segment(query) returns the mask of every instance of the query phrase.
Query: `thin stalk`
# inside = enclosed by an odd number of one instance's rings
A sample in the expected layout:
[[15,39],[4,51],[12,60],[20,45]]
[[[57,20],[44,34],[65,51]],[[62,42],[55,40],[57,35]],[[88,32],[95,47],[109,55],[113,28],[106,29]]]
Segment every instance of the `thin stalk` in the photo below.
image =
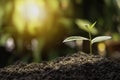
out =
[[89,39],[90,43],[89,46],[90,50],[90,54],[92,54],[92,41],[91,43],[92,39],[91,34],[89,30]]

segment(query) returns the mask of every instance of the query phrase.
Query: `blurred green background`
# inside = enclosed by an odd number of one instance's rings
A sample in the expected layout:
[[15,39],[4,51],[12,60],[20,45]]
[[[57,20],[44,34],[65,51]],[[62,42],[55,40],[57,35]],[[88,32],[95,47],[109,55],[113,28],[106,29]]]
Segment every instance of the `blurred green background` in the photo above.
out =
[[28,63],[33,62],[38,62],[51,60],[60,56],[65,56],[65,55],[74,53],[82,50],[83,51],[87,53],[89,53],[88,44],[90,43],[86,42],[85,42],[77,41],[64,44],[62,42],[66,37],[74,35],[78,35],[86,37],[88,37],[88,35],[84,30],[83,28],[85,24],[97,22],[95,30],[93,30],[93,37],[101,35],[108,35],[112,36],[112,40],[109,41],[96,44],[93,46],[94,50],[94,53],[98,53],[102,55],[108,55],[105,53],[115,53],[119,54],[120,52],[120,41],[119,43],[120,37],[120,0],[0,0],[0,67],[3,67],[12,64],[17,61],[23,61]]

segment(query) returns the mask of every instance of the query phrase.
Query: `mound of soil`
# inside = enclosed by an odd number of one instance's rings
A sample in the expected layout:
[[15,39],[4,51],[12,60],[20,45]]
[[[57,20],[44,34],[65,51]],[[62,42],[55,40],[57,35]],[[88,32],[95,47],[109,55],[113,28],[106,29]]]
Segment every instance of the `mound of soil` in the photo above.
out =
[[36,63],[24,64],[26,63],[17,63],[13,65],[7,66],[9,67],[1,68],[0,71],[0,80],[120,80],[120,63],[100,56],[98,55],[92,55],[81,53],[75,53],[75,54],[64,57],[61,57],[52,61],[48,62]]

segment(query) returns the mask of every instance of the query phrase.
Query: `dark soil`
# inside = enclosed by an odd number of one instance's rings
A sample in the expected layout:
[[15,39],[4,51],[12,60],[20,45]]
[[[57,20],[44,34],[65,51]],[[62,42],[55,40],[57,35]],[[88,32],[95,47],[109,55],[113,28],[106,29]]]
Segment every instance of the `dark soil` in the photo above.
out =
[[49,62],[35,63],[28,64],[22,63],[17,63],[13,65],[3,68],[0,69],[0,80],[120,80],[120,63],[103,57],[96,55],[90,55],[82,53],[78,53],[68,56],[59,58]]

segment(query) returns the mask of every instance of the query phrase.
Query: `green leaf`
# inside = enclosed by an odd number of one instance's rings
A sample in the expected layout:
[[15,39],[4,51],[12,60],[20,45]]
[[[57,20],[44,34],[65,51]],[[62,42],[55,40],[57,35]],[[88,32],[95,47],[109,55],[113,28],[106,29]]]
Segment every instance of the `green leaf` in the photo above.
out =
[[78,40],[89,40],[89,39],[84,37],[78,36],[72,36],[67,38],[62,42],[66,42]]
[[[94,27],[96,23],[91,24],[89,21],[80,19],[78,19],[77,18],[76,23],[80,29],[84,30],[84,31],[92,33],[94,35],[98,33],[97,29]],[[91,25],[91,26],[90,27],[90,25]],[[91,27],[92,27],[92,28],[91,29]]]
[[90,29],[91,29],[89,24],[85,24],[85,28],[86,26],[88,33]]
[[95,22],[89,27],[92,28],[95,26],[96,22]]
[[87,26],[90,25],[90,22],[86,20],[77,19],[76,22],[76,23],[79,27],[81,29],[88,32],[88,30]]
[[92,39],[91,43],[93,44],[94,43],[104,41],[112,38],[110,37],[112,36],[100,36],[98,37],[94,37],[96,38]]

